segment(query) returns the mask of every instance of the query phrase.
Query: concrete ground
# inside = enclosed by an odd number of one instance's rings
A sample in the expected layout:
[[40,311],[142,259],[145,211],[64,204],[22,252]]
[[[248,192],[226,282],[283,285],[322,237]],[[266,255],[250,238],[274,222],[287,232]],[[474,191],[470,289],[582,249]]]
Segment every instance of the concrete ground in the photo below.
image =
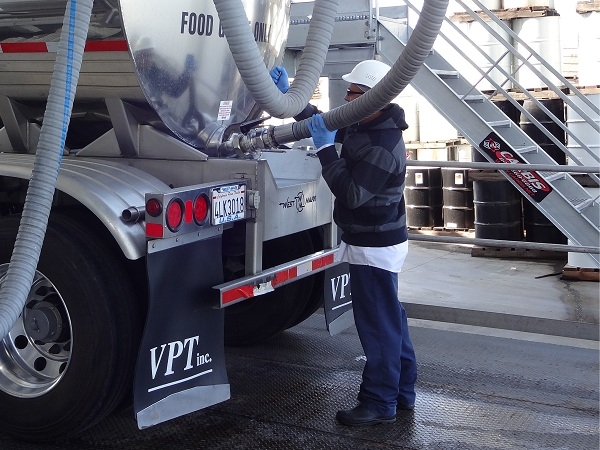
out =
[[332,337],[327,333],[322,309],[297,326],[260,345],[225,349],[232,396],[231,400],[142,431],[138,430],[130,407],[120,411],[80,435],[50,444],[30,444],[0,433],[0,449],[15,450],[200,450],[205,449],[368,450],[379,449],[434,450],[554,450],[599,448],[599,418],[598,283],[561,280],[563,261],[524,260],[472,257],[470,247],[412,242],[398,288],[408,313],[411,338],[416,349],[418,365],[417,398],[415,413],[399,415],[395,425],[361,428],[345,427],[334,422],[336,409],[353,407],[365,359],[354,326]]
[[600,291],[598,282],[566,280],[561,275],[567,259],[510,259],[471,256],[473,246],[424,242],[411,240],[407,259],[400,275],[399,292],[410,318],[478,326],[599,341],[599,311]]
[[446,325],[462,331],[441,329],[439,322],[409,320],[410,334],[417,354],[418,372],[416,407],[414,413],[400,412],[395,424],[372,427],[345,427],[335,421],[336,410],[355,406],[364,358],[355,328],[351,327],[332,337],[327,334],[323,312],[318,312],[304,322],[272,339],[259,345],[225,349],[232,396],[230,401],[139,431],[130,408],[117,412],[94,427],[70,439],[48,444],[31,444],[0,434],[0,448],[8,450],[313,450],[521,450],[590,450],[599,448],[598,423],[598,352],[589,341],[555,337],[553,343],[543,342],[544,336],[515,332],[506,337],[496,337],[487,329],[470,326]]

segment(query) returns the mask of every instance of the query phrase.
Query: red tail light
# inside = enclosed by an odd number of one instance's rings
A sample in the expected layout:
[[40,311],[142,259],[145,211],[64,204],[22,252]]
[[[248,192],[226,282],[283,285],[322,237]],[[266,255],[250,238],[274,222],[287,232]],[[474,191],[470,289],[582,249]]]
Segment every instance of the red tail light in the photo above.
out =
[[196,198],[194,205],[194,219],[198,225],[203,224],[206,220],[208,213],[208,197],[203,194]]
[[179,199],[174,199],[167,205],[166,217],[167,226],[171,232],[176,232],[181,225],[183,220],[184,208],[183,202]]
[[163,193],[145,193],[145,225],[147,239],[166,239],[185,235],[189,235],[184,242],[190,242],[191,239],[204,238],[224,230],[217,227],[237,221],[247,219],[247,214],[245,202],[247,190],[246,182],[231,182],[216,184],[208,183],[169,189]]
[[157,217],[161,214],[162,210],[162,206],[158,199],[154,199],[156,198],[152,198],[147,201],[146,206],[146,213],[151,216],[153,217]]

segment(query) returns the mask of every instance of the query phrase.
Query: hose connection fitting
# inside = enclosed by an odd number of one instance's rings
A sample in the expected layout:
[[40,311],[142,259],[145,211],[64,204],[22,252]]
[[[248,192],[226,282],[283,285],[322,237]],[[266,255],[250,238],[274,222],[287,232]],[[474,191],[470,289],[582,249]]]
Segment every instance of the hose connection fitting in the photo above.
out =
[[221,146],[221,154],[230,154],[235,153],[239,158],[252,159],[259,159],[264,149],[277,148],[278,145],[274,138],[273,132],[274,126],[266,126],[249,130],[247,133],[233,133]]

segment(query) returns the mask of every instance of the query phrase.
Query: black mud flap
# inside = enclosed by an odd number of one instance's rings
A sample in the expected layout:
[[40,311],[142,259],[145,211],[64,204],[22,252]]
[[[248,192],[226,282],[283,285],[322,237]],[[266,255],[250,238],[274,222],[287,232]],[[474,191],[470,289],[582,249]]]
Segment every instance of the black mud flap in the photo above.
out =
[[349,265],[348,263],[340,263],[325,270],[324,277],[324,309],[327,328],[331,336],[335,335],[354,324],[351,295]]
[[211,287],[223,282],[221,259],[221,235],[169,248],[165,241],[151,241],[148,245],[147,263],[149,294],[148,316],[138,356],[134,384],[134,409],[138,425],[142,429],[218,403],[230,399],[230,393],[224,357],[224,311],[216,307],[218,303],[218,293]]

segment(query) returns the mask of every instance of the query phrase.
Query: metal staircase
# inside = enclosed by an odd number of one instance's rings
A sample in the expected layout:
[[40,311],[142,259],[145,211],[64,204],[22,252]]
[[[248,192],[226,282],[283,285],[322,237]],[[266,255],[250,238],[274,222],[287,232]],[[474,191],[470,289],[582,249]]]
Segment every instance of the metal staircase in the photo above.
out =
[[[561,166],[491,101],[490,97],[500,94],[522,111],[566,153],[573,164],[583,166],[582,161],[553,136],[533,117],[516,102],[506,90],[490,76],[491,70],[481,72],[481,79],[493,84],[496,90],[492,95],[485,95],[461,76],[460,72],[434,50],[410,85],[425,97],[489,162],[534,164],[556,166],[556,171],[535,172],[527,169],[502,171],[503,175],[537,208],[576,245],[597,247],[600,241],[600,203],[568,173],[561,172]],[[493,35],[521,62],[518,66],[525,65],[538,74],[545,84],[574,109],[600,137],[600,130],[597,123],[535,67],[531,62],[532,57],[539,58],[541,65],[545,63],[529,46],[530,55],[525,56],[518,53],[511,43],[505,41],[489,24],[496,23],[502,27],[507,27],[476,0],[475,4],[489,16],[488,21],[457,0],[474,19],[478,21]],[[402,21],[378,17],[379,35],[377,52],[385,62],[392,63],[397,59],[409,37],[410,29]],[[492,69],[501,71],[505,77],[529,96],[531,100],[560,126],[581,146],[588,161],[592,160],[597,168],[600,157],[566,127],[510,74],[497,65],[488,56]],[[548,70],[583,101],[584,106],[599,115],[598,106],[593,104],[553,68],[547,65]],[[594,267],[599,267],[600,259],[598,254],[588,254]],[[450,41],[456,51],[464,56],[467,61],[473,63],[463,50]],[[448,21],[455,31],[470,40],[453,22]],[[506,30],[515,39],[519,39],[511,29]],[[592,178],[598,181],[598,175],[591,174]],[[478,49],[477,44],[471,41],[472,46]]]
[[[538,75],[541,81],[577,113],[592,132],[600,136],[599,125],[591,117],[600,115],[598,107],[582,94],[490,11],[477,0],[470,1],[482,12],[476,13],[460,0],[455,0],[473,20],[478,22],[507,50],[496,62],[450,20],[446,20],[438,39],[443,39],[462,57],[461,68],[470,63],[481,75],[480,81],[470,82],[437,51],[433,50],[410,85],[426,99],[490,162],[532,164],[546,166],[556,170],[537,172],[529,169],[500,171],[503,175],[575,245],[597,248],[600,242],[600,206],[598,197],[594,197],[572,175],[561,170],[561,166],[490,100],[502,96],[530,120],[559,148],[568,155],[570,164],[579,166],[597,185],[599,179],[596,171],[585,169],[584,164],[598,168],[600,156],[570,130],[514,78],[515,73],[523,67]],[[336,49],[331,58],[348,64],[352,52],[358,58],[365,59],[364,48],[374,47],[373,55],[392,65],[403,50],[411,32],[406,19],[406,10],[399,14],[395,8],[395,18],[386,18],[385,8],[373,10],[368,1],[350,0],[345,6],[350,13],[341,13],[338,21],[349,30],[351,17],[359,17],[369,28],[360,39],[361,27],[354,26],[354,46],[346,31],[343,42],[331,44]],[[508,83],[517,88],[564,131],[571,141],[577,143],[584,157],[574,153],[554,136],[502,86]],[[482,68],[468,56],[470,51],[464,48],[465,42],[473,46],[473,52],[479,52],[489,63],[488,70]],[[514,70],[510,73],[503,69],[499,60],[512,54]],[[476,86],[484,80],[494,86],[495,92],[483,94]],[[514,43],[527,51],[527,55],[520,54],[515,47],[498,33],[498,29],[504,30]],[[600,267],[600,254],[587,254],[591,267]],[[338,52],[345,47],[348,51],[346,57],[339,57]],[[417,8],[407,0],[406,5],[418,13]],[[562,87],[557,87],[549,78],[558,80]],[[540,64],[544,67],[544,74],[537,69]],[[443,30],[450,30],[451,37],[446,36]],[[461,36],[462,42],[458,45],[456,36]],[[499,72],[504,81],[497,82]],[[366,6],[358,13],[361,3]],[[571,91],[568,97],[562,90]]]

